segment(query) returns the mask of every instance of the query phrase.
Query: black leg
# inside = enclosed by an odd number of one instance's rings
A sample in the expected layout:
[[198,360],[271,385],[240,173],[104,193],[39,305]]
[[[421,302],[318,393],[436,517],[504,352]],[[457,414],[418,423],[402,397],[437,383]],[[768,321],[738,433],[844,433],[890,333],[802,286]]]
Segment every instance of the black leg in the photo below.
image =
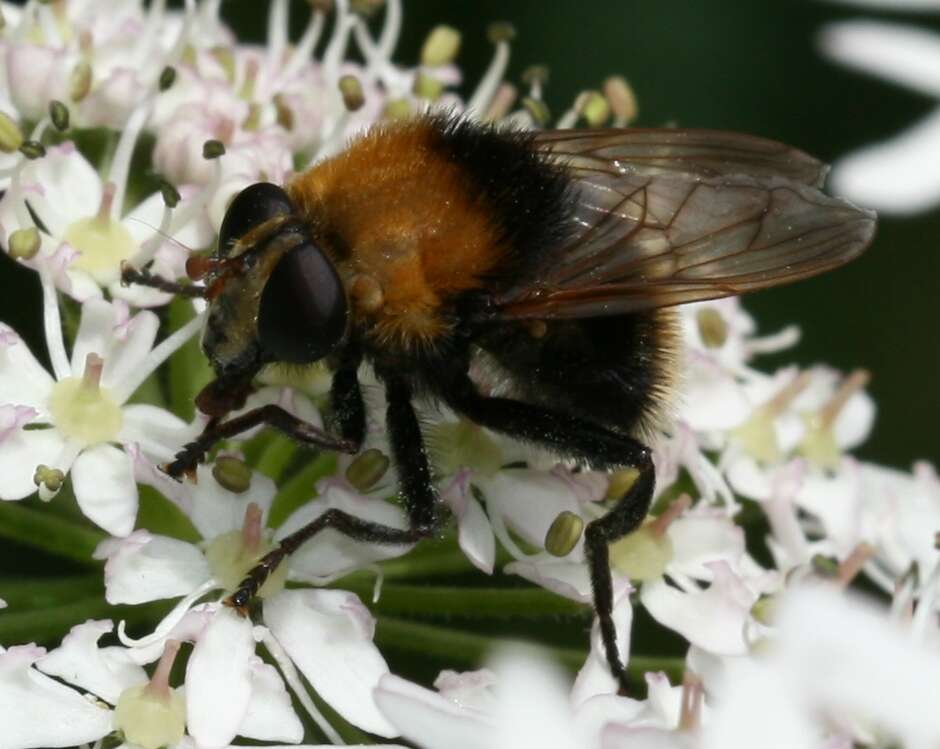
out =
[[538,406],[505,398],[481,396],[465,373],[453,381],[444,396],[454,408],[476,423],[500,432],[557,450],[560,454],[584,460],[597,468],[636,467],[640,474],[627,492],[607,515],[588,524],[585,533],[585,550],[588,562],[594,598],[594,607],[598,617],[606,656],[612,672],[625,690],[625,671],[616,640],[616,633],[612,615],[614,601],[608,544],[630,533],[641,525],[650,507],[654,486],[654,469],[649,448],[638,441],[585,420]]
[[359,444],[350,440],[334,437],[321,429],[294,416],[279,406],[271,404],[252,410],[240,416],[221,422],[216,420],[210,421],[203,433],[195,440],[184,446],[172,462],[162,467],[167,474],[178,480],[183,476],[194,472],[198,464],[203,461],[208,450],[217,442],[237,435],[259,425],[267,425],[277,429],[297,441],[322,449],[351,453],[355,453],[359,448]]
[[153,274],[146,268],[137,270],[125,261],[121,266],[121,285],[128,285],[133,284],[151,287],[168,293],[195,298],[204,298],[206,291],[205,287],[178,283]]
[[332,429],[344,439],[361,445],[365,438],[366,416],[358,375],[358,368],[361,361],[361,353],[350,344],[337,365],[333,378],[330,395],[331,414],[330,419]]
[[262,558],[256,567],[252,569],[225,603],[243,611],[265,581],[281,562],[303,544],[322,530],[332,528],[357,541],[386,544],[413,543],[436,532],[436,494],[431,483],[426,454],[416,416],[410,402],[411,394],[406,384],[399,380],[387,379],[386,386],[388,404],[387,422],[409,520],[409,528],[401,529],[364,520],[337,509],[330,509],[302,528],[283,539],[277,547]]

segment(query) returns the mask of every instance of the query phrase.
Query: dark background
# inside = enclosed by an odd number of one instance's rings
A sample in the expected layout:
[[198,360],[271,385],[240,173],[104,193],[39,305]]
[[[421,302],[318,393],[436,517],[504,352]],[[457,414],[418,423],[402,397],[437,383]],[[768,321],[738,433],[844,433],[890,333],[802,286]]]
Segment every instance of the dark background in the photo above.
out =
[[[745,131],[785,141],[828,161],[858,146],[893,135],[936,106],[931,100],[837,66],[822,57],[815,45],[815,35],[826,21],[872,14],[846,6],[790,0],[731,0],[648,2],[618,0],[573,2],[482,0],[441,2],[406,0],[404,29],[396,60],[414,66],[427,31],[442,22],[462,30],[464,40],[458,60],[470,91],[488,63],[492,48],[485,37],[488,22],[508,19],[518,29],[508,78],[517,84],[522,70],[534,63],[546,63],[552,72],[545,99],[557,117],[581,89],[598,87],[606,76],[614,72],[628,77],[639,98],[641,126],[673,124]],[[796,349],[765,364],[826,362],[845,371],[864,366],[873,373],[870,389],[879,407],[875,432],[858,453],[864,458],[905,468],[920,457],[940,464],[940,399],[935,388],[940,359],[935,339],[940,283],[940,210],[905,220],[883,218],[875,244],[860,260],[832,274],[751,297],[747,303],[765,334],[794,322],[803,328],[803,339]],[[0,258],[0,319],[34,336],[39,318],[38,285],[32,275]],[[261,41],[268,3],[227,2],[222,10],[242,39]],[[882,14],[885,20],[922,24],[940,31],[940,15]],[[306,21],[307,5],[295,0],[293,32],[298,36]],[[924,154],[925,161],[936,162],[940,154]]]

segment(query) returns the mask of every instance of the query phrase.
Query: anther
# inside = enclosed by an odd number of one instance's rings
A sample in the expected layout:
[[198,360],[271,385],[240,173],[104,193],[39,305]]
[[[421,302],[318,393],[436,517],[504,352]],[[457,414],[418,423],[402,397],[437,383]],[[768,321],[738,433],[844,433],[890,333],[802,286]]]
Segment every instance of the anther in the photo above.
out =
[[355,458],[346,469],[345,476],[349,483],[360,492],[364,492],[374,487],[387,471],[390,464],[389,458],[380,450],[371,447]]
[[203,158],[208,159],[214,159],[220,157],[225,154],[225,147],[221,140],[211,139],[204,142],[202,152]]
[[713,307],[703,307],[696,312],[696,321],[700,338],[706,347],[712,349],[721,348],[727,340],[728,332],[728,326],[723,316]]
[[17,259],[26,260],[33,258],[39,252],[41,241],[39,230],[34,226],[23,229],[18,229],[11,233],[8,242],[9,255],[13,258]]
[[613,124],[617,127],[623,127],[634,121],[638,114],[638,108],[636,95],[625,79],[619,76],[612,76],[603,83],[603,91],[610,105],[614,115]]
[[365,102],[363,89],[360,81],[356,76],[347,74],[340,77],[338,84],[343,99],[344,105],[348,111],[356,111],[362,107]]
[[68,130],[69,126],[69,111],[66,105],[60,101],[52,99],[49,103],[49,110],[50,118],[55,128],[61,132]]
[[492,44],[507,43],[513,40],[516,34],[514,26],[510,22],[504,21],[498,21],[490,24],[487,28],[487,37]]
[[350,5],[350,10],[364,18],[370,18],[384,6],[386,0],[351,0]]
[[579,515],[569,511],[562,511],[553,521],[546,534],[544,545],[545,550],[550,554],[557,557],[567,556],[576,546],[582,535],[585,523]]
[[169,208],[175,208],[181,200],[181,196],[177,188],[165,180],[161,180],[159,187],[165,206]]
[[610,500],[618,500],[625,496],[629,490],[637,480],[640,472],[637,468],[626,468],[612,473],[608,475],[608,486],[605,499]]
[[36,467],[33,478],[34,484],[38,487],[43,487],[53,494],[60,490],[65,480],[65,473],[60,469],[54,468],[41,464]]
[[26,158],[31,160],[41,158],[46,155],[46,150],[42,143],[36,140],[24,140],[18,149]]
[[523,108],[528,112],[536,124],[540,126],[544,126],[550,121],[550,112],[547,106],[541,99],[537,99],[530,97],[525,97],[522,101]]
[[6,113],[0,112],[0,151],[7,153],[11,153],[16,151],[22,146],[24,139],[22,132],[16,122]]
[[594,91],[587,91],[580,95],[576,104],[577,110],[590,127],[597,127],[601,126],[606,122],[610,115],[611,110],[608,102],[600,92]]
[[251,484],[252,472],[248,465],[243,461],[231,456],[219,456],[212,467],[212,474],[217,483],[225,489],[234,493],[243,493],[249,489]]
[[73,102],[78,102],[84,99],[90,91],[93,78],[93,73],[91,65],[86,61],[81,61],[76,64],[70,72],[68,82],[68,93],[69,99]]
[[444,89],[444,85],[441,81],[422,71],[415,76],[413,88],[413,93],[419,98],[425,99],[429,101],[435,101],[440,97]]
[[439,25],[432,30],[425,41],[421,53],[421,65],[428,67],[439,67],[450,64],[457,56],[461,41],[461,34],[455,29],[445,25]]
[[159,75],[158,82],[159,91],[164,92],[171,88],[175,82],[176,78],[176,69],[171,66],[165,66]]

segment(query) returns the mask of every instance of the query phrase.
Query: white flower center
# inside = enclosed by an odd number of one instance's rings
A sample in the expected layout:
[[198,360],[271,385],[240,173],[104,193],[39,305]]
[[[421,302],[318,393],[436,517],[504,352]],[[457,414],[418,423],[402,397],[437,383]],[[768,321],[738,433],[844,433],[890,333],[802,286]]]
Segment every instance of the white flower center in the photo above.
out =
[[73,267],[85,271],[100,285],[108,285],[119,278],[121,262],[134,256],[138,250],[138,244],[122,223],[111,218],[110,211],[115,189],[113,183],[107,183],[105,187],[100,208],[96,215],[73,222],[66,229],[63,239],[81,254],[73,263]]
[[170,688],[168,681],[172,665],[179,648],[179,642],[168,640],[151,682],[131,687],[120,695],[113,714],[113,726],[122,732],[127,743],[150,749],[176,745],[183,737],[185,729],[185,701],[182,694]]
[[122,426],[123,415],[119,406],[108,390],[99,386],[103,360],[96,354],[88,354],[83,378],[65,378],[54,385],[49,401],[49,408],[54,424],[66,437],[84,445],[88,445],[116,440]]
[[[205,551],[213,577],[226,591],[235,591],[246,576],[275,545],[262,535],[260,510],[253,502],[247,509],[243,528],[220,535],[213,539]],[[281,591],[285,586],[287,574],[287,564],[282,564],[275,569],[258,591],[258,596],[264,598]]]

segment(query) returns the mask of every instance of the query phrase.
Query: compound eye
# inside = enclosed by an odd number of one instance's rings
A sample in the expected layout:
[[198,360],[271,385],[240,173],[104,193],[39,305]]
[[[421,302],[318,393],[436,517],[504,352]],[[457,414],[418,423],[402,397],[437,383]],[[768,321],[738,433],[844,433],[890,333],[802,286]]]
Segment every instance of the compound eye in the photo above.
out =
[[227,256],[233,244],[252,229],[269,219],[281,215],[293,213],[293,208],[287,194],[281,187],[270,183],[256,183],[245,188],[233,199],[226,212],[220,229],[218,251],[220,257]]
[[258,338],[266,359],[274,361],[294,363],[311,363],[324,357],[338,344],[346,329],[347,303],[344,288],[330,260],[312,244],[306,243],[291,250],[278,261],[262,292],[258,317]]

